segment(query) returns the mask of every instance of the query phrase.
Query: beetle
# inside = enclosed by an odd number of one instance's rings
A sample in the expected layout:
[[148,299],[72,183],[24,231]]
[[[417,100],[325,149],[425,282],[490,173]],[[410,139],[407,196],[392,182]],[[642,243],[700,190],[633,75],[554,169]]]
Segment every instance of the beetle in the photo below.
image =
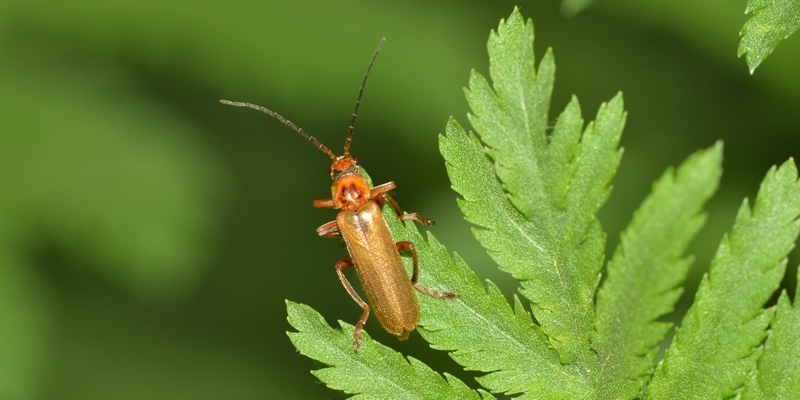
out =
[[[223,104],[254,109],[272,116],[302,136],[331,158],[332,163],[328,170],[333,181],[330,199],[315,200],[312,205],[317,208],[329,208],[341,210],[335,220],[322,225],[316,230],[319,236],[343,239],[350,256],[336,263],[335,268],[340,281],[350,296],[364,310],[354,330],[353,350],[357,352],[361,342],[361,334],[371,310],[384,328],[402,340],[407,339],[418,323],[420,311],[414,288],[433,297],[451,299],[458,297],[456,293],[429,289],[418,282],[419,269],[416,249],[411,241],[396,242],[381,212],[382,205],[387,201],[401,220],[413,220],[425,225],[434,225],[433,221],[414,213],[405,214],[396,201],[387,193],[396,187],[393,181],[372,187],[361,173],[358,160],[349,154],[356,120],[365,85],[371,69],[385,41],[384,37],[380,42],[368,66],[359,91],[344,147],[343,156],[336,156],[329,148],[287,119],[271,110],[251,103],[220,100]],[[365,302],[349,282],[343,271],[354,266],[369,301]],[[400,252],[412,252],[413,272],[410,280],[401,259]]]

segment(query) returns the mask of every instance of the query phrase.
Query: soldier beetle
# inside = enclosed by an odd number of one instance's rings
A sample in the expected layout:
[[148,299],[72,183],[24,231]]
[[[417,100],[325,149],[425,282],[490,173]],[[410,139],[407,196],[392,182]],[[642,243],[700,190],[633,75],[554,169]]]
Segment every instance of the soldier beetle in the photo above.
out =
[[[336,263],[335,268],[341,283],[354,301],[362,308],[363,312],[355,328],[353,348],[356,352],[360,345],[362,331],[371,309],[383,327],[401,340],[405,340],[416,326],[419,318],[419,306],[413,288],[434,297],[448,299],[456,298],[458,294],[430,289],[417,282],[419,269],[416,249],[411,241],[396,242],[381,212],[382,203],[389,202],[400,220],[413,220],[425,225],[434,225],[433,221],[415,213],[405,214],[388,192],[395,188],[395,183],[391,181],[371,188],[366,179],[361,173],[358,160],[350,155],[349,151],[359,108],[365,85],[371,69],[384,43],[385,37],[380,42],[369,64],[360,88],[348,132],[342,156],[337,156],[322,143],[282,116],[266,108],[250,103],[221,100],[223,104],[254,109],[272,116],[302,136],[331,158],[332,164],[328,169],[333,180],[330,199],[314,200],[313,206],[319,208],[331,208],[340,210],[336,219],[317,228],[318,235],[331,238],[342,237],[350,255]],[[369,301],[365,302],[349,282],[342,271],[354,266]],[[413,265],[413,273],[410,279],[401,260],[400,251],[411,251]]]

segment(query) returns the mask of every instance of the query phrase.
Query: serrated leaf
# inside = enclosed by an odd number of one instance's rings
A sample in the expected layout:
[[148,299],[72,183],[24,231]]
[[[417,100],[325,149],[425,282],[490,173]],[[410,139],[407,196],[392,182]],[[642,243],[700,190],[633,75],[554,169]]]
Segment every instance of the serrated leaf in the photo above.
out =
[[635,398],[641,395],[642,388],[650,374],[657,351],[656,347],[670,327],[670,323],[656,322],[657,318],[669,313],[683,291],[677,287],[686,278],[692,259],[683,256],[683,252],[705,222],[706,216],[701,211],[704,204],[715,192],[721,175],[722,145],[718,143],[709,149],[698,152],[691,156],[675,170],[669,168],[653,186],[651,194],[646,198],[621,236],[620,243],[607,267],[607,277],[598,293],[596,332],[593,345],[600,359],[600,371],[593,376],[598,390],[598,398],[609,399]]
[[739,58],[746,53],[746,62],[752,74],[765,58],[772,53],[781,41],[789,36],[800,27],[800,0],[749,0],[745,13],[753,13],[752,17],[746,22],[740,32],[741,40],[737,52]]
[[[556,353],[517,299],[513,310],[495,286],[489,282],[485,290],[476,276],[458,256],[452,260],[443,246],[429,233],[428,245],[421,241],[414,226],[407,224],[407,231],[393,229],[396,240],[415,240],[420,264],[420,282],[438,289],[452,290],[459,294],[459,298],[451,301],[443,301],[423,295],[419,296],[422,312],[420,333],[437,349],[453,351],[453,359],[470,370],[490,372],[477,380],[490,391],[512,394],[525,393],[546,398],[586,398],[589,389],[586,382],[572,367],[562,365]],[[484,185],[473,189],[488,195],[481,200],[489,202],[503,193],[493,172],[493,168],[476,138],[468,136],[452,118],[446,129],[446,135],[440,137],[440,150],[447,161],[448,172],[451,177],[473,175]],[[510,203],[504,201],[505,212],[514,211]],[[451,178],[455,186],[459,180]],[[390,221],[390,227],[396,222]]]
[[357,353],[352,350],[354,326],[339,321],[342,331],[331,328],[318,313],[309,306],[287,301],[288,321],[298,332],[287,332],[291,340],[300,353],[330,366],[311,372],[329,387],[350,394],[355,394],[352,399],[482,399],[481,395],[467,387],[463,382],[452,376],[447,376],[446,380],[423,363],[410,357],[406,360],[400,353],[371,340],[368,334],[364,331],[362,344]]
[[694,303],[686,315],[662,363],[658,366],[652,382],[648,389],[647,397],[655,399],[696,398],[723,398],[735,395],[755,366],[758,354],[756,347],[765,338],[773,309],[763,310],[763,305],[778,287],[785,270],[787,253],[791,250],[800,231],[800,184],[795,163],[791,159],[778,168],[773,167],[766,175],[752,211],[746,199],[740,208],[733,229],[723,239],[709,271],[702,280]]
[[[798,285],[795,292],[793,306],[785,290],[781,295],[777,304],[774,317],[770,325],[771,331],[758,361],[757,368],[745,386],[742,399],[785,399],[797,397],[800,392],[800,358],[797,353],[800,349],[800,309],[798,298],[800,285]],[[800,278],[800,270],[798,270],[798,278]]]
[[481,76],[473,71],[466,94],[473,112],[469,119],[487,147],[486,152],[494,162],[495,172],[502,185],[488,185],[494,174],[450,176],[454,187],[464,198],[460,205],[467,220],[485,229],[475,230],[475,235],[500,267],[522,281],[521,293],[531,301],[534,315],[565,364],[578,360],[584,375],[596,370],[596,354],[590,350],[589,341],[594,311],[594,294],[603,262],[605,237],[595,215],[610,193],[608,185],[622,157],[618,145],[625,119],[621,94],[600,107],[595,123],[590,123],[581,134],[583,124],[577,100],[573,98],[559,118],[549,140],[547,134],[548,110],[553,83],[555,66],[552,51],[548,50],[540,63],[538,72],[534,69],[532,21],[524,22],[518,10],[514,10],[507,22],[502,21],[496,33],[492,32],[488,45],[493,87]]

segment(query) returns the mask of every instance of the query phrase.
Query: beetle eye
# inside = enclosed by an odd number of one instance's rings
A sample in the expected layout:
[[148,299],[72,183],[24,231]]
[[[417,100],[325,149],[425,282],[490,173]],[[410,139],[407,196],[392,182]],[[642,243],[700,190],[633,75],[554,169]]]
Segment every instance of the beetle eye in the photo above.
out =
[[356,165],[360,165],[360,160],[357,158],[353,157],[353,161],[354,161]]
[[329,165],[327,168],[327,172],[330,174],[331,173],[333,169],[333,165]]

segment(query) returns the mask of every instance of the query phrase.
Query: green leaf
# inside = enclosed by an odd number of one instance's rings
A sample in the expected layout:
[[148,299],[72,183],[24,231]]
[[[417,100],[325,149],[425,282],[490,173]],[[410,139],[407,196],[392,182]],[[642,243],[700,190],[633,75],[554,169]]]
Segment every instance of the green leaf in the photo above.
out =
[[746,22],[740,32],[741,39],[737,54],[740,58],[746,52],[746,62],[752,74],[765,58],[774,51],[780,42],[800,27],[800,0],[749,0],[745,13],[753,13],[752,17]]
[[655,319],[671,312],[682,291],[678,286],[686,277],[693,259],[681,256],[691,240],[705,223],[706,215],[701,213],[703,205],[715,193],[721,174],[722,144],[718,143],[709,149],[695,153],[675,170],[669,168],[654,185],[652,191],[639,208],[621,238],[620,244],[607,267],[607,277],[597,297],[597,311],[596,334],[592,344],[600,358],[600,370],[593,378],[598,388],[598,398],[637,398],[650,374],[658,351],[657,346],[672,325]]
[[573,98],[556,122],[551,139],[547,137],[548,110],[555,68],[552,50],[547,50],[536,72],[533,63],[533,22],[525,23],[516,9],[506,22],[501,21],[498,31],[491,34],[488,46],[494,89],[476,72],[472,72],[467,97],[474,114],[470,116],[470,121],[486,146],[506,195],[499,186],[487,188],[488,173],[478,177],[450,176],[454,187],[465,199],[460,205],[467,220],[485,229],[475,231],[475,236],[501,268],[522,281],[521,293],[532,302],[533,314],[565,364],[580,360],[579,367],[584,375],[596,370],[597,356],[589,347],[589,335],[592,329],[594,310],[594,295],[604,257],[605,236],[595,215],[610,193],[608,185],[620,161],[621,151],[617,148],[625,119],[621,94],[601,106],[594,123],[590,123],[581,134],[583,124],[577,99]]
[[693,305],[686,315],[663,361],[658,367],[648,391],[648,398],[722,398],[734,396],[754,368],[759,354],[756,348],[765,338],[773,309],[763,310],[763,305],[777,288],[784,274],[787,254],[793,246],[800,229],[800,185],[795,164],[791,159],[778,168],[773,167],[766,175],[752,211],[746,199],[742,204],[731,232],[724,237],[708,273],[702,280]]
[[[476,277],[458,256],[452,263],[444,248],[429,234],[429,245],[417,244],[419,254],[421,281],[433,280],[441,287],[456,291],[460,296],[456,301],[442,302],[421,295],[423,309],[421,334],[439,350],[456,350],[451,354],[454,360],[468,369],[492,373],[477,379],[481,384],[494,392],[535,394],[541,397],[585,398],[589,392],[588,382],[577,374],[573,367],[562,365],[557,354],[516,298],[513,310],[491,282],[485,290]],[[496,203],[495,220],[508,224],[507,217],[521,223],[523,219],[506,198],[494,173],[494,167],[475,136],[466,134],[453,118],[448,123],[445,136],[440,136],[440,150],[447,163],[447,169],[455,190],[465,196],[459,203],[466,215],[485,214],[483,208]]]
[[[791,303],[785,291],[781,295],[776,306],[775,315],[771,323],[771,331],[763,348],[755,373],[751,374],[751,378],[745,386],[742,399],[780,399],[796,397],[800,390],[800,358],[797,353],[800,348],[800,308],[798,304],[798,295],[800,291],[796,287],[794,307]],[[800,278],[800,270],[798,270],[798,278]]]
[[[409,357],[408,361],[400,354],[370,339],[369,335],[364,330],[362,344],[357,353],[353,351],[353,326],[339,321],[343,331],[332,329],[324,320],[321,315],[308,306],[287,301],[288,321],[299,332],[288,332],[289,337],[300,353],[331,366],[313,372],[319,379],[331,388],[355,395],[352,399],[482,399],[478,393],[469,389],[465,384],[453,376],[447,375],[445,379],[420,361]],[[484,399],[493,397],[484,392]]]

